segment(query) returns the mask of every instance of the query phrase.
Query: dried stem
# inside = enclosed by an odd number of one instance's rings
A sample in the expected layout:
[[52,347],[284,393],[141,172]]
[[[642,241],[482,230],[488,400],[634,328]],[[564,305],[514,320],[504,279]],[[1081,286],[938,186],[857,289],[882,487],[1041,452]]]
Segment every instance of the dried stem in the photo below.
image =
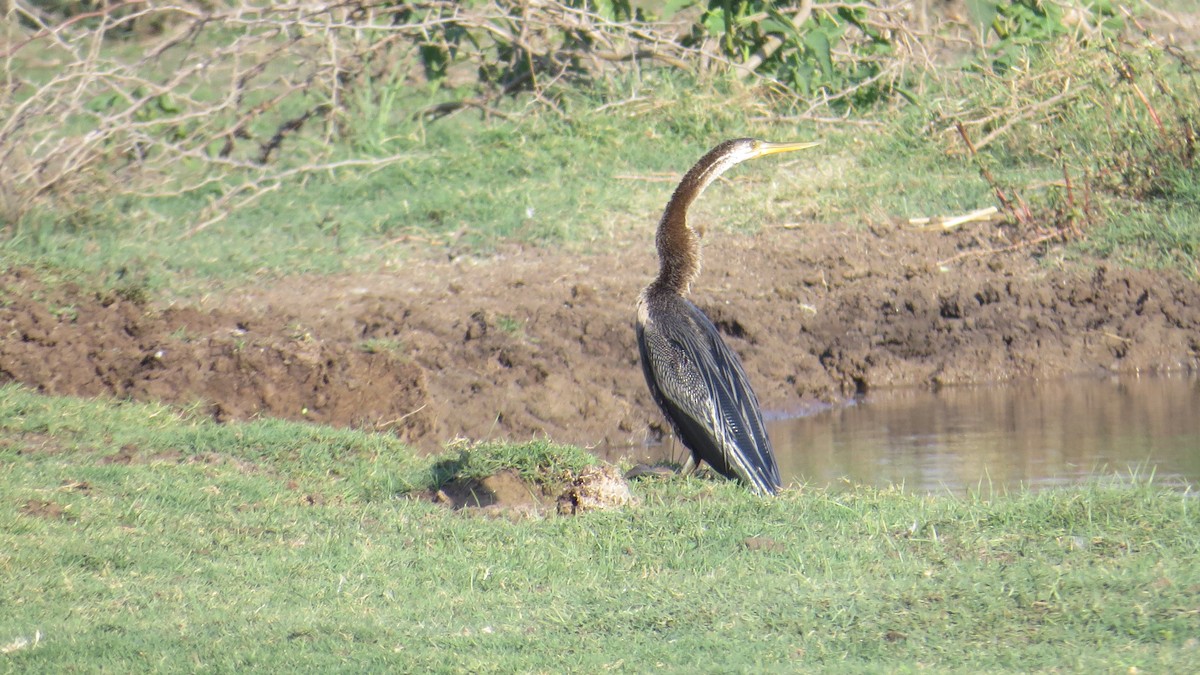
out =
[[1029,217],[1027,208],[1022,203],[1019,210],[1007,196],[988,168],[978,157],[978,152],[965,127],[961,122],[956,122],[956,128],[958,132],[976,163],[982,176],[992,189],[1002,207],[1018,224],[1023,225],[1027,224]]

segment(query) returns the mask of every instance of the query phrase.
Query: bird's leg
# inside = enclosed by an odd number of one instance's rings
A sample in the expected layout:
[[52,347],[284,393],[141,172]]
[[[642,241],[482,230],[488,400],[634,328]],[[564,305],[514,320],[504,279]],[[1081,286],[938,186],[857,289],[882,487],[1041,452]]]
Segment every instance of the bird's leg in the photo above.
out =
[[[692,475],[697,469],[699,465],[694,455],[689,449],[685,447],[686,458],[685,462],[679,471],[679,475],[685,477]],[[678,439],[674,436],[672,436],[672,455],[674,455],[675,443]]]
[[686,461],[679,471],[679,475],[686,477],[691,475],[698,469],[698,465],[693,454],[689,454]]

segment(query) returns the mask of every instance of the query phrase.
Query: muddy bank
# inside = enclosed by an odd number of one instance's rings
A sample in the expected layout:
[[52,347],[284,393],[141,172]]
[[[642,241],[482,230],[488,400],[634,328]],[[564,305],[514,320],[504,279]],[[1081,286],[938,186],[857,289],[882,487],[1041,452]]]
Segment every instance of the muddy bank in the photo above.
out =
[[[388,431],[429,450],[455,437],[523,439],[540,436],[585,446],[641,444],[661,438],[665,427],[642,382],[632,326],[636,294],[656,271],[649,230],[642,241],[616,244],[608,253],[581,255],[550,249],[509,250],[489,258],[423,259],[377,274],[290,279],[272,286],[247,288],[194,306],[162,306],[73,286],[47,288],[27,269],[0,274],[0,381],[18,381],[52,394],[105,395],[200,405],[220,420],[273,416]],[[917,230],[905,224],[885,224],[866,230],[815,225],[771,229],[756,236],[710,235],[705,242],[706,263],[691,298],[713,318],[743,360],[764,407],[781,412],[895,385],[929,387],[1096,372],[1195,371],[1200,368],[1200,286],[1175,273],[1118,269],[1102,262],[1069,264],[1041,259],[1029,250],[985,254],[1008,243],[993,226],[975,225],[950,233]]]

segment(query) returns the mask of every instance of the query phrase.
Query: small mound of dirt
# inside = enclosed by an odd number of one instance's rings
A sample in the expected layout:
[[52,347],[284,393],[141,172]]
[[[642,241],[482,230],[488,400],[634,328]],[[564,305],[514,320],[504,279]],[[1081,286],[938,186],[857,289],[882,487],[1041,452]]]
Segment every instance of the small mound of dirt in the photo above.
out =
[[778,553],[784,552],[786,548],[783,544],[769,537],[757,536],[752,536],[744,539],[742,543],[746,549],[752,551]]
[[26,516],[51,520],[73,521],[77,519],[77,516],[66,508],[54,502],[41,500],[29,500],[19,509],[20,513]]
[[619,508],[637,503],[636,497],[631,493],[629,485],[619,471],[612,464],[586,468],[557,499],[557,510],[560,515],[575,515],[589,511]]
[[615,466],[603,465],[585,469],[565,487],[533,484],[523,479],[515,470],[507,469],[481,479],[455,479],[437,490],[410,493],[410,497],[442,505],[454,510],[480,511],[486,514],[519,517],[547,515],[555,505],[559,515],[574,515],[589,511],[616,508],[637,503],[637,499],[631,492],[629,486]]
[[522,479],[515,470],[505,470],[481,479],[461,479],[452,481],[432,494],[422,495],[435,503],[442,504],[452,509],[478,508],[519,512],[538,512],[544,508],[545,500],[539,489]]

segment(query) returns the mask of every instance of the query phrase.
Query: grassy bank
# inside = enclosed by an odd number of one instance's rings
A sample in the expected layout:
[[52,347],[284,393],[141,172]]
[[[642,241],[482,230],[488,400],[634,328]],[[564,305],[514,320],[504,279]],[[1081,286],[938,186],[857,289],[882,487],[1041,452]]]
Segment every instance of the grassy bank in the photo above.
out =
[[[1132,483],[982,500],[916,496],[865,487],[842,493],[793,488],[778,500],[756,499],[732,483],[694,479],[637,482],[638,506],[571,517],[456,512],[402,495],[449,478],[388,437],[271,421],[222,425],[157,406],[46,398],[10,386],[0,390],[0,571],[0,647],[2,668],[16,671],[350,669],[462,672],[703,670],[990,671],[1044,670],[1186,672],[1199,666],[1200,517],[1191,497]],[[578,460],[577,450],[559,448],[564,467]]]

